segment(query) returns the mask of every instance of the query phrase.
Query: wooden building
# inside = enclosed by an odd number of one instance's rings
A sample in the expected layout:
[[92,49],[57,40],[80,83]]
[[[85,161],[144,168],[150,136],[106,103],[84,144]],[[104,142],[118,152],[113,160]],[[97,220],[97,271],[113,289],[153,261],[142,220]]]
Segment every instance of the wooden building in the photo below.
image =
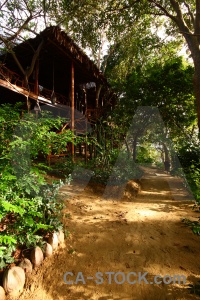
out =
[[96,66],[80,48],[73,41],[70,37],[57,26],[53,26],[47,28],[33,39],[29,39],[11,48],[0,56],[0,103],[9,102],[27,101],[27,110],[37,113],[41,109],[51,109],[59,115],[70,119],[70,123],[71,130],[79,132],[85,132],[86,123],[94,124],[98,119],[102,115],[113,107],[115,103],[115,97],[108,84],[105,78]]

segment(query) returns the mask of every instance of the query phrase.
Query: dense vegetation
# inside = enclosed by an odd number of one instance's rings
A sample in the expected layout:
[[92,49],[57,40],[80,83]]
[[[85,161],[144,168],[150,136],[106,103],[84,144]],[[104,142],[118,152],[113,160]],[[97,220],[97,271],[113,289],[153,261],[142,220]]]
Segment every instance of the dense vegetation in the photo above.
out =
[[[200,109],[200,52],[199,48],[200,40],[200,5],[198,1],[177,1],[173,0],[159,1],[120,1],[116,0],[100,1],[19,1],[8,0],[0,4],[1,12],[0,16],[2,27],[0,38],[1,51],[10,51],[26,81],[34,70],[34,59],[29,70],[24,70],[21,61],[12,50],[13,45],[39,32],[41,28],[51,24],[62,24],[73,37],[84,47],[89,47],[94,59],[106,76],[118,96],[118,102],[112,113],[100,120],[93,129],[93,135],[87,137],[88,146],[95,146],[95,156],[88,161],[72,159],[68,157],[50,167],[45,160],[49,153],[66,153],[66,143],[72,142],[76,145],[87,140],[74,136],[68,129],[60,135],[56,133],[66,121],[60,118],[54,118],[49,114],[41,114],[38,119],[32,114],[25,114],[21,106],[1,105],[0,110],[0,261],[0,269],[12,262],[17,248],[26,249],[42,242],[43,238],[48,232],[57,230],[62,227],[62,214],[64,203],[56,196],[62,182],[47,183],[46,174],[53,174],[69,182],[72,178],[85,179],[104,184],[123,184],[131,178],[137,178],[142,175],[137,165],[147,163],[162,168],[166,158],[171,164],[171,174],[185,177],[196,199],[196,210],[200,208],[200,152],[199,147]],[[200,229],[199,221],[193,223],[186,219],[186,223],[192,227],[194,232],[199,234]],[[190,57],[180,58],[179,51],[185,44]],[[104,44],[108,44],[107,52],[103,53]],[[37,49],[35,49],[35,59],[37,55]]]
[[[74,136],[70,130],[64,130],[61,135],[56,133],[63,125],[67,121],[59,117],[55,118],[51,113],[45,112],[41,112],[40,116],[33,114],[28,114],[23,111],[21,102],[14,106],[9,104],[2,104],[0,107],[0,151],[1,155],[0,166],[0,172],[1,176],[0,185],[0,228],[1,232],[0,241],[0,269],[4,267],[9,263],[13,262],[18,251],[30,249],[36,245],[42,246],[44,242],[44,237],[49,233],[63,228],[63,214],[66,202],[62,198],[58,197],[59,188],[65,183],[70,183],[71,179],[76,179],[96,182],[106,184],[112,173],[112,180],[111,184],[122,184],[131,178],[140,176],[140,171],[134,167],[132,160],[128,159],[125,154],[121,155],[120,164],[112,168],[119,153],[119,148],[115,149],[108,155],[105,145],[109,147],[107,140],[103,139],[103,144],[98,143],[93,137],[91,139],[97,148],[97,156],[86,165],[84,159],[80,159],[76,162],[70,157],[69,152],[67,157],[50,166],[47,160],[47,156],[51,153],[57,154],[66,152],[66,145],[70,142],[77,144],[85,141],[83,137]],[[55,175],[63,180],[49,181],[48,175]],[[92,143],[88,137],[88,144]]]
[[71,132],[63,133],[62,141],[58,140],[58,136],[52,129],[58,128],[62,123],[62,119],[55,119],[45,115],[38,120],[32,115],[25,115],[22,119],[22,110],[19,104],[14,107],[6,104],[0,107],[0,151],[1,155],[0,166],[0,172],[1,176],[0,185],[0,229],[1,233],[0,240],[0,269],[13,261],[16,250],[20,250],[29,249],[38,244],[42,245],[45,234],[50,232],[59,230],[63,227],[62,220],[62,216],[64,205],[62,199],[57,197],[58,191],[62,184],[71,179],[66,176],[65,181],[60,181],[49,183],[45,179],[45,165],[40,163],[34,163],[35,158],[49,154],[49,144],[53,148],[62,148],[67,141],[71,141],[72,137]]

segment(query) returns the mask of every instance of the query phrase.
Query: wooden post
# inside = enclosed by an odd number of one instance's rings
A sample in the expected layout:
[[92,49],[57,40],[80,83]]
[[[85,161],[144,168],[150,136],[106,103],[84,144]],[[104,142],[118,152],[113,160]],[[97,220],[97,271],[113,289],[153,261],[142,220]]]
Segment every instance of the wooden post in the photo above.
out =
[[39,68],[39,60],[37,60],[35,67],[35,84],[34,91],[37,96],[39,95],[39,84],[38,80]]
[[87,142],[87,133],[88,129],[87,122],[88,118],[87,120],[87,91],[85,88],[84,94],[85,100],[84,98],[85,102],[84,100],[85,104],[85,115],[86,129],[86,134],[85,149],[85,162],[87,165],[87,149],[88,151]]
[[[71,71],[71,128],[73,135],[74,133],[74,63],[72,60]],[[72,141],[71,153],[73,161],[74,159],[74,145]]]

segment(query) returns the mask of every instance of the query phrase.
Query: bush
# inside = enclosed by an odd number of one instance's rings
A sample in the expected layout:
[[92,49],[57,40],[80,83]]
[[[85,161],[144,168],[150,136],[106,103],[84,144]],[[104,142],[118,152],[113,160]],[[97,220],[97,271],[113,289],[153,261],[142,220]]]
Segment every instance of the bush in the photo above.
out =
[[141,177],[143,173],[131,159],[126,152],[112,151],[108,156],[107,161],[103,160],[103,163],[101,157],[97,157],[87,162],[78,160],[75,164],[70,157],[65,158],[61,161],[56,163],[52,165],[49,173],[63,177],[69,176],[73,179],[77,179],[85,181],[89,181],[95,183],[100,183],[106,185],[108,184],[113,185],[117,185],[122,184],[132,179],[136,179]]
[[189,185],[192,191],[197,202],[200,202],[200,154],[199,143],[195,144],[191,143],[191,147],[190,145],[184,147],[179,150],[178,156],[186,178]]
[[1,228],[0,251],[1,255],[0,264],[0,269],[6,266],[6,264],[13,261],[12,253],[16,250],[16,247],[24,247],[29,248],[35,246],[37,244],[42,242],[43,237],[47,232],[56,231],[62,228],[62,211],[64,207],[63,201],[57,197],[59,188],[64,183],[60,181],[51,185],[46,183],[41,175],[38,175],[34,172],[30,171],[29,176],[26,174],[18,180],[11,167],[8,163],[1,174],[0,191],[0,224]]
[[[21,120],[20,117],[20,109],[17,107],[12,107],[12,111],[10,105],[4,105],[0,107],[1,116],[0,147],[1,152],[0,167],[0,229],[1,233],[0,242],[0,270],[8,264],[14,261],[14,254],[17,249],[24,249],[33,247],[37,245],[42,245],[44,236],[50,232],[56,231],[62,228],[62,213],[64,206],[64,202],[58,198],[58,193],[60,186],[65,182],[59,181],[48,184],[44,178],[45,171],[41,171],[40,164],[38,168],[33,162],[34,158],[38,157],[39,153],[48,154],[49,150],[49,144],[53,145],[57,145],[57,136],[54,140],[54,131],[52,135],[51,129],[62,123],[61,119],[55,120],[44,116],[40,121],[36,120],[30,115]],[[71,134],[67,132],[61,148],[70,140]],[[12,113],[8,113],[11,109]]]

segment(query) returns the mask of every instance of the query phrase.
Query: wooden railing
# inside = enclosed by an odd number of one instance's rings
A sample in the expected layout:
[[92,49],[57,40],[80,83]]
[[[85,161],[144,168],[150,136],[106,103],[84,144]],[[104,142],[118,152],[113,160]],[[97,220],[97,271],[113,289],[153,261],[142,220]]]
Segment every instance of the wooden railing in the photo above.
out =
[[[22,88],[35,94],[35,83],[30,82],[28,83],[28,87],[26,87],[24,83],[25,83],[23,77],[18,74],[17,73],[10,70],[2,64],[0,66],[0,79],[4,80],[10,83]],[[50,90],[46,88],[41,86],[41,88],[39,85],[39,96],[41,96],[45,98],[46,99],[51,100],[52,90]],[[67,97],[59,93],[55,92],[56,97],[57,101],[55,102],[60,103],[61,103],[65,105],[70,105],[69,101],[67,101]]]
[[[70,103],[68,99],[67,101],[67,97],[57,92],[55,92],[56,99],[56,103],[58,103],[70,106]],[[46,89],[48,88],[40,87],[39,88],[39,96],[41,96],[45,98],[46,99],[51,100],[52,90]]]
[[[39,96],[43,97],[48,100],[51,100],[52,90],[51,90],[39,85],[38,91],[39,95],[36,95],[35,92],[36,88],[35,87],[35,83],[30,82],[28,83],[28,87],[25,87],[25,83],[23,77],[16,73],[10,70],[2,64],[0,64],[0,79],[1,79],[22,88],[27,91],[33,93],[36,97]],[[89,121],[94,122],[101,116],[103,112],[103,107],[98,107],[100,108],[87,108],[86,113],[85,111],[85,116]],[[62,104],[70,106],[70,102],[67,98],[67,97],[57,92],[55,92],[56,98],[56,103]]]
[[0,66],[0,78],[9,82],[12,84],[14,84],[21,87],[23,86],[23,81],[19,74],[16,73],[10,70],[2,64]]

